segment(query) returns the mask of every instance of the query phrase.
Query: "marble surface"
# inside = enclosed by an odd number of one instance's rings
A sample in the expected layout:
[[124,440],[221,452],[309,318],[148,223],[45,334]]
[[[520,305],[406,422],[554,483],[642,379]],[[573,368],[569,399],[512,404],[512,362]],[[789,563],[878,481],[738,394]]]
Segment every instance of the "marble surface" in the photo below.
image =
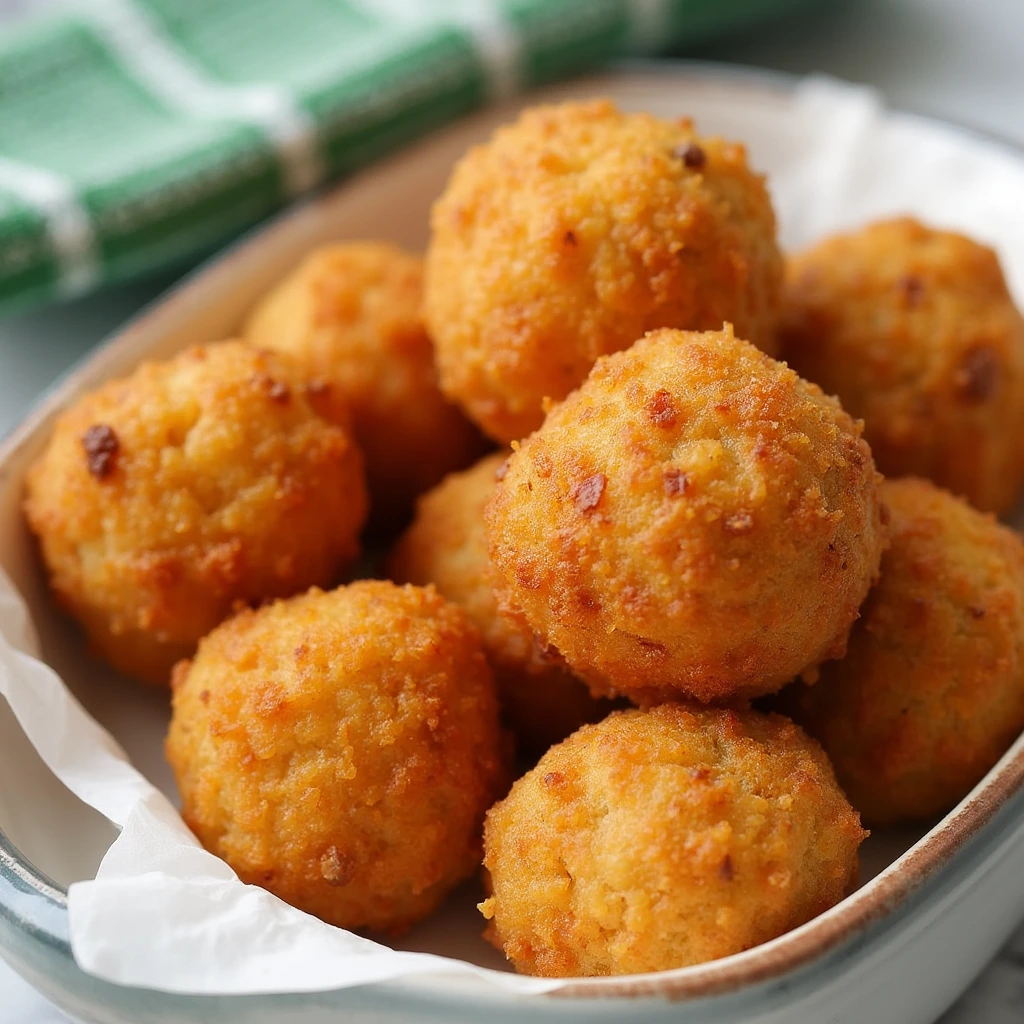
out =
[[[1017,0],[823,0],[820,12],[711,47],[698,56],[800,72],[822,71],[879,87],[894,105],[949,118],[993,132],[1024,147],[1024,2]],[[47,387],[110,331],[167,287],[173,279],[166,276],[44,311],[0,320],[0,435],[8,430]],[[1024,928],[943,1020],[941,1024],[1020,1024],[1024,1019]],[[0,1024],[66,1024],[66,1020],[0,961]]]

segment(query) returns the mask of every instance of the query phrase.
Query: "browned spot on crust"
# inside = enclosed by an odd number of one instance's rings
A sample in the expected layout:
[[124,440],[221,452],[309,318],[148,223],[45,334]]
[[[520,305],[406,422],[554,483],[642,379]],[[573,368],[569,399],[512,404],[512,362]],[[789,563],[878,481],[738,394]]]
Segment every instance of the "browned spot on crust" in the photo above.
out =
[[735,875],[733,862],[731,856],[727,854],[720,863],[719,870],[719,874],[722,879],[727,882],[731,882]]
[[575,248],[579,243],[576,236],[572,230],[567,230],[563,237],[564,242],[567,246]]
[[559,786],[563,784],[565,780],[563,773],[556,771],[549,771],[543,777],[543,781],[546,786]]
[[647,413],[654,424],[660,427],[670,428],[678,421],[678,411],[670,393],[662,389],[657,391],[647,404]]
[[89,472],[96,478],[102,480],[108,477],[113,470],[119,449],[119,440],[113,429],[107,424],[95,424],[87,429],[81,439]]
[[325,395],[330,391],[331,387],[329,382],[320,378],[315,378],[306,382],[305,387],[307,394],[313,397],[321,397]]
[[879,517],[880,523],[884,526],[890,525],[891,517],[891,513],[889,507],[884,503],[880,503],[879,508]]
[[287,706],[287,702],[279,692],[269,689],[260,695],[255,704],[255,712],[259,715],[269,717],[273,717],[281,711]]
[[652,653],[664,656],[667,652],[665,645],[657,641],[635,634],[627,634],[639,645]]
[[705,767],[694,768],[691,774],[692,778],[696,781],[705,781],[709,779],[711,774],[709,769]]
[[984,608],[971,605],[973,606],[968,606],[968,611],[974,619],[980,619],[984,618],[986,613]]
[[750,532],[753,528],[754,523],[751,514],[744,510],[742,510],[725,517],[723,521],[723,527],[728,533],[739,535]]
[[920,278],[912,274],[908,274],[901,278],[898,285],[906,306],[912,308],[918,305],[924,296],[925,287]]
[[271,400],[281,404],[287,404],[291,396],[290,389],[286,384],[271,377],[267,376],[261,382]]
[[514,570],[516,580],[518,585],[528,590],[537,590],[541,584],[540,576],[536,566],[531,562],[520,562],[515,565]]
[[671,497],[678,497],[686,494],[690,486],[690,481],[688,475],[683,471],[676,469],[670,469],[664,473],[664,489],[666,494]]
[[208,705],[210,698],[210,693],[208,689],[204,689],[200,691],[199,696],[200,702],[204,705]]
[[321,875],[327,883],[333,886],[344,886],[350,882],[354,874],[355,864],[352,857],[335,846],[330,846],[320,859],[320,867]]
[[955,383],[962,395],[969,401],[981,402],[991,398],[997,388],[999,373],[999,363],[994,351],[985,347],[978,347],[965,354],[955,375]]
[[163,588],[171,588],[180,582],[184,575],[184,567],[180,559],[171,554],[147,553],[140,560],[140,564],[145,567],[145,571],[150,574],[153,584]]
[[672,152],[673,156],[681,160],[687,168],[694,170],[699,170],[705,166],[707,159],[704,149],[695,143],[689,142],[675,147]]
[[605,490],[607,480],[603,473],[597,473],[586,478],[573,488],[570,495],[578,511],[582,513],[587,513],[597,507]]

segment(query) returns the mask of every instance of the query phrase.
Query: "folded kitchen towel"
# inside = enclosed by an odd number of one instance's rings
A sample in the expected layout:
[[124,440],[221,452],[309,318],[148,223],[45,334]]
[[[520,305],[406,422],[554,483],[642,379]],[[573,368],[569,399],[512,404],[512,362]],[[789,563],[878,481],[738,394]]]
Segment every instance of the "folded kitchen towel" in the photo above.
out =
[[568,75],[615,56],[677,48],[790,7],[799,0],[114,0],[20,0],[18,21],[0,27],[0,308],[76,294],[198,255],[297,196],[495,97]]

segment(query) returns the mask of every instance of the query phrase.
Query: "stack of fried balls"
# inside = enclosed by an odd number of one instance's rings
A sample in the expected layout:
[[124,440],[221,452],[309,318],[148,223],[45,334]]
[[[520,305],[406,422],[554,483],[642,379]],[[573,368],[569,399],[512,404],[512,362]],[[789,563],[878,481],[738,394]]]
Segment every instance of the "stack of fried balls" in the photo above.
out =
[[522,973],[563,977],[663,971],[726,956],[774,938],[833,906],[856,886],[863,827],[939,817],[966,796],[1024,728],[1024,544],[993,517],[1012,510],[1024,485],[1024,324],[990,248],[907,218],[878,223],[783,258],[768,190],[740,144],[698,135],[693,126],[590,102],[533,108],[462,158],[435,207],[426,259],[381,242],[339,242],[312,253],[258,303],[233,339],[194,347],[105,385],[64,410],[28,478],[25,509],[57,599],[83,627],[93,650],[126,676],[170,689],[173,711],[167,745],[188,826],[242,878],[337,926],[396,935],[435,910],[455,885],[484,869],[486,935]]

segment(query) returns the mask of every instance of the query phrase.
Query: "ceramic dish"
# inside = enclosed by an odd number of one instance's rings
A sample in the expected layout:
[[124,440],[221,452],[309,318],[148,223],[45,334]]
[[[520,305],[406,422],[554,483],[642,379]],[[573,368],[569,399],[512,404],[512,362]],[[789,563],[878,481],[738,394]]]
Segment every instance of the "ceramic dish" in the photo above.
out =
[[[176,995],[111,985],[82,973],[70,953],[65,890],[70,882],[92,876],[113,835],[112,825],[72,795],[49,773],[0,699],[0,953],[59,1007],[76,1019],[107,1024],[219,1021],[232,1022],[411,1021],[576,1021],[617,1020],[774,1024],[926,1024],[951,1003],[1005,940],[1024,914],[1024,744],[1021,739],[962,804],[930,829],[884,832],[868,841],[861,888],[834,909],[771,943],[714,963],[642,977],[583,980],[552,996],[516,996],[467,978],[429,977],[322,993],[220,997]],[[112,684],[104,668],[84,658],[78,636],[51,605],[19,512],[23,473],[46,439],[54,413],[74,397],[147,358],[167,356],[187,344],[229,336],[255,298],[314,244],[333,238],[386,237],[417,249],[425,243],[427,210],[456,156],[511,113],[499,108],[457,126],[279,219],[200,271],[111,340],[56,388],[0,450],[0,561],[28,602],[47,659],[93,715],[117,737],[137,765],[157,786],[173,791],[155,739],[166,720],[166,697]],[[799,92],[790,80],[694,65],[665,65],[658,69],[631,70],[550,90],[545,98],[608,94],[627,107],[666,114],[693,113],[704,130],[749,139],[755,164],[772,172],[784,167],[805,128],[793,122]],[[1002,160],[1024,175],[1024,160],[989,142],[918,118],[885,115],[881,128],[943,143],[954,158]],[[816,169],[790,167],[783,176],[783,242],[801,243],[801,175]],[[843,207],[837,222],[856,223],[885,210],[869,197],[850,205],[838,181],[830,199]],[[413,941],[452,955],[467,955],[445,930],[452,918],[444,916]],[[908,172],[900,207],[928,215],[929,197]],[[991,215],[978,196],[967,198],[967,213],[978,222]],[[1018,254],[1008,267],[1020,300],[1024,265]],[[499,967],[498,959],[475,937],[478,962]],[[807,203],[830,201],[811,191]]]

